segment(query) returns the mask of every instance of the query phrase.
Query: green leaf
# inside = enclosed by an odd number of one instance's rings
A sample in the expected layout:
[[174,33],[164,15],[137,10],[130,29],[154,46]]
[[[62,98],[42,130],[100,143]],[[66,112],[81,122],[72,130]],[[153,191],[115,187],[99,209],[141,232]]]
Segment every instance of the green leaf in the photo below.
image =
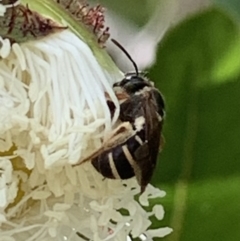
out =
[[211,179],[190,186],[188,198],[187,202],[188,206],[186,212],[184,227],[184,231],[181,240],[186,240],[203,241],[201,240],[233,241],[240,240],[240,234],[239,230],[240,220],[240,177],[231,177],[224,179]]
[[[240,177],[232,177],[225,179],[208,179],[204,181],[193,183],[188,185],[187,190],[186,202],[184,203],[181,199],[175,200],[175,206],[173,210],[168,209],[172,207],[169,202],[169,197],[163,204],[166,210],[166,214],[165,225],[169,225],[171,219],[169,215],[173,216],[171,224],[174,225],[174,232],[167,237],[159,240],[166,241],[173,241],[177,240],[188,241],[233,241],[240,240],[239,224],[240,222],[240,193],[239,189],[240,185]],[[172,196],[171,191],[167,194]],[[154,220],[156,224],[158,221]]]
[[[189,71],[196,71],[201,74],[192,77],[196,83],[203,85],[218,84],[229,80],[237,76],[240,72],[240,39],[239,26],[224,13],[214,9],[208,11],[194,17],[193,19],[185,21],[172,31],[170,31],[166,38],[162,41],[160,50],[161,58],[160,57],[158,65],[161,65],[161,69],[171,69],[171,81],[175,86],[179,84],[179,80],[183,79],[185,72],[181,71],[182,66],[188,66]],[[172,61],[170,66],[168,60]],[[169,84],[168,88],[172,88]],[[174,65],[174,71],[172,71],[173,67]]]
[[167,225],[174,229],[174,233],[161,240],[168,241],[231,241],[240,240],[240,234],[238,227],[240,220],[240,125],[239,119],[240,115],[240,53],[236,54],[233,50],[240,42],[239,38],[240,34],[238,26],[232,19],[221,11],[212,9],[185,21],[169,32],[167,36],[160,45],[156,65],[150,70],[150,79],[155,80],[156,84],[165,96],[167,117],[164,126],[164,134],[166,141],[166,145],[159,159],[158,166],[153,182],[162,188],[167,185],[167,197],[164,204],[167,210]]
[[227,10],[232,14],[238,18],[240,18],[240,1],[238,0],[214,0],[215,3],[218,4]]

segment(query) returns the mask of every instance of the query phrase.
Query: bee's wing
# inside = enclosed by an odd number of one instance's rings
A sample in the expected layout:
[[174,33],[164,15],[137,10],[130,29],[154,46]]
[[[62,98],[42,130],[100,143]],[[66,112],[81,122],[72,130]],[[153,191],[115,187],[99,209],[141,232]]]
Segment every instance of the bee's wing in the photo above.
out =
[[79,163],[74,164],[74,166],[83,164],[84,163],[93,159],[103,152],[113,148],[114,147],[118,145],[119,145],[125,141],[135,133],[133,130],[132,125],[128,122],[124,122],[122,123],[110,133],[110,135],[107,139],[102,145],[102,146],[95,151],[90,155],[83,159],[78,162]]
[[154,168],[155,168],[160,145],[162,125],[162,121],[159,121],[159,117],[156,111],[156,105],[152,96],[151,93],[148,92],[142,100],[142,113],[145,119],[145,134],[146,140],[144,144],[138,148],[134,154],[139,166],[141,171],[140,174],[137,174],[137,179],[141,187],[143,192],[146,186],[150,181],[153,174]]

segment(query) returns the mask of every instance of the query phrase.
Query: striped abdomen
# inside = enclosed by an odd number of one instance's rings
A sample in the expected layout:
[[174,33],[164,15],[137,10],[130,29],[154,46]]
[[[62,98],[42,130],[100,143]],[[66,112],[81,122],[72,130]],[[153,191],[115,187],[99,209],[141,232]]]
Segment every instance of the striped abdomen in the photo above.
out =
[[135,151],[142,145],[145,140],[144,136],[144,132],[145,131],[141,130],[127,140],[123,143],[114,147],[109,150],[103,152],[98,156],[92,160],[92,164],[96,169],[97,171],[101,173],[104,177],[114,179],[127,179],[135,176],[134,170],[133,166],[137,164],[137,161],[134,155]]

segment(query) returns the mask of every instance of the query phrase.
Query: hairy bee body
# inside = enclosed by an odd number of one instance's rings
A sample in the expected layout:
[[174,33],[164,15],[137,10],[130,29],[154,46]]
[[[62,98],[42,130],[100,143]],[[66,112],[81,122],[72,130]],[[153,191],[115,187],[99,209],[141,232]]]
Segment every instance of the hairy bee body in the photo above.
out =
[[[161,94],[152,84],[152,83],[143,77],[134,75],[127,75],[124,79],[113,86],[116,94],[120,92],[125,94],[126,98],[120,105],[120,114],[119,119],[124,123],[130,122],[133,134],[126,138],[127,139],[122,138],[123,141],[116,141],[115,144],[100,153],[92,159],[92,163],[96,170],[102,174],[105,178],[120,179],[127,179],[136,176],[143,192],[147,184],[149,183],[156,165],[157,157],[161,140],[161,136],[164,114],[164,102]],[[129,131],[123,128],[119,135],[127,135]]]
[[[154,87],[153,83],[138,72],[137,65],[126,51],[116,40],[112,40],[128,57],[135,67],[135,73],[128,73],[121,81],[114,84],[113,87],[115,93],[119,100],[120,106],[120,110],[119,119],[121,123],[113,130],[110,136],[99,149],[83,160],[82,159],[78,165],[90,160],[95,169],[105,177],[113,179],[127,179],[135,176],[141,188],[141,192],[143,192],[150,181],[154,171],[156,164],[158,153],[162,146],[162,129],[164,117],[164,100],[159,90]],[[115,110],[114,104],[109,99],[107,101],[112,117]]]

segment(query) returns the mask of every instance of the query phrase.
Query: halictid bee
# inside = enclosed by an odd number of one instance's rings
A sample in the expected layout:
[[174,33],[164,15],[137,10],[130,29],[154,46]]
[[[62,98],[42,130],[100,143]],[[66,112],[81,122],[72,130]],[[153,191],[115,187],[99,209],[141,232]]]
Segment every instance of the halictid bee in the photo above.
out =
[[143,192],[150,181],[154,171],[156,164],[158,153],[162,146],[163,139],[161,134],[162,130],[164,115],[164,100],[159,90],[154,87],[153,83],[140,74],[136,64],[131,57],[121,45],[116,40],[112,39],[113,43],[117,45],[126,55],[133,64],[135,69],[135,73],[127,73],[124,79],[114,84],[113,88],[120,104],[120,114],[119,119],[121,122],[112,132],[108,140],[103,143],[102,147],[90,156],[82,161],[81,163],[91,160],[92,164],[98,172],[102,174],[104,177],[114,179],[128,179],[134,176],[136,176],[138,182],[141,187],[141,192]]

